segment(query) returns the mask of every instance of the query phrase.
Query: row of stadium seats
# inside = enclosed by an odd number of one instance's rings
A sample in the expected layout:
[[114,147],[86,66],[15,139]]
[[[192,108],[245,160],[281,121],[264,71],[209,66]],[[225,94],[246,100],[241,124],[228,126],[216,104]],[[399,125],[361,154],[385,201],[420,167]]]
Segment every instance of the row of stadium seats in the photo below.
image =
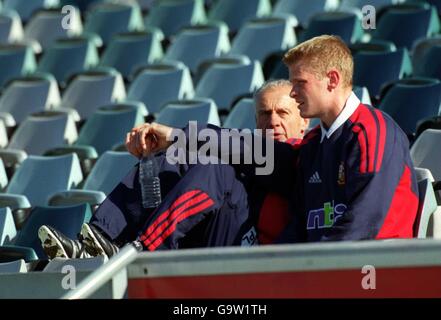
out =
[[[441,114],[441,44],[439,20],[440,1],[407,1],[399,5],[391,0],[320,0],[310,1],[284,0],[222,0],[138,1],[115,4],[105,0],[2,0],[0,5],[0,190],[0,273],[39,270],[54,270],[54,266],[37,267],[34,262],[46,259],[36,235],[41,224],[50,224],[74,239],[83,222],[89,221],[94,209],[136,163],[136,159],[122,151],[126,131],[148,119],[180,128],[190,120],[238,128],[255,128],[254,104],[250,94],[267,78],[288,78],[287,70],[281,61],[282,53],[297,43],[322,33],[339,34],[349,45],[354,55],[354,91],[364,103],[372,104],[390,114],[414,142],[411,148],[411,156],[418,169],[421,204],[415,227],[415,237],[432,237],[434,232],[429,220],[441,203],[431,183],[441,180],[441,129],[421,130],[426,120]],[[373,31],[360,29],[363,5],[374,5],[377,9],[377,28]],[[64,16],[58,6],[71,4],[79,9],[77,17],[71,21],[71,30],[60,27]]]

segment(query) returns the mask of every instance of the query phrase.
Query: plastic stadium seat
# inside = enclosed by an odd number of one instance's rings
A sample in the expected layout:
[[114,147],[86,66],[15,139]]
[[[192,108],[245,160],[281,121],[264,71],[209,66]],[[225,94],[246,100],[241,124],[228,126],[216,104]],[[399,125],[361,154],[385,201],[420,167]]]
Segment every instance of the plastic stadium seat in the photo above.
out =
[[15,226],[13,217],[11,211],[9,207],[2,207],[4,208],[0,208],[0,246],[12,243],[17,234],[17,231]]
[[167,103],[154,121],[162,124],[177,128],[182,128],[186,126],[189,121],[196,121],[201,124],[208,123],[220,126],[220,121],[215,102],[210,99],[196,99],[192,100],[183,100]]
[[254,100],[250,98],[242,98],[236,103],[230,112],[224,123],[223,127],[230,128],[234,128],[243,129],[247,128],[253,131],[256,127],[256,116]]
[[47,257],[42,248],[41,243],[38,237],[38,229],[43,225],[49,225],[55,228],[70,238],[75,239],[80,231],[82,224],[90,220],[92,212],[90,207],[87,203],[74,206],[66,207],[54,207],[38,206],[34,208],[24,226],[20,231],[16,238],[15,245],[33,248],[40,259],[45,259]]
[[163,36],[162,32],[158,29],[153,29],[153,28],[145,32],[135,32],[118,34],[112,37],[108,46],[101,57],[100,65],[102,66],[113,67],[121,73],[123,77],[127,78],[135,69],[143,65],[155,62],[163,57],[163,53],[161,43]]
[[124,84],[121,74],[113,69],[111,70],[93,70],[81,73],[75,76],[72,81],[67,87],[62,97],[61,106],[68,107],[77,110],[82,119],[86,119],[95,112],[98,107],[104,105],[125,100],[126,94]]
[[67,79],[74,74],[85,71],[97,65],[99,60],[97,48],[92,40],[84,37],[79,37],[77,38],[72,38],[60,39],[54,42],[43,54],[37,68],[37,71],[52,73],[63,88]]
[[281,51],[277,53],[274,53],[267,58],[264,63],[263,68],[264,74],[266,79],[289,79],[289,71],[285,64],[283,63],[282,59],[286,51]]
[[104,192],[107,196],[114,188],[134,165],[138,162],[136,158],[127,152],[123,152],[107,151],[99,158],[93,169],[87,178],[83,187],[84,190],[95,190]]
[[105,198],[118,184],[133,167],[138,161],[136,158],[127,152],[123,152],[107,151],[101,155],[90,173],[81,189],[63,191],[57,193],[50,197],[49,204],[52,205],[61,205],[74,204],[86,202],[92,205],[100,204]]
[[441,114],[436,116],[421,120],[417,123],[417,127],[415,135],[415,141],[421,134],[421,133],[428,129],[440,129],[441,131]]
[[241,65],[246,65],[250,63],[250,59],[247,56],[243,55],[239,55],[227,54],[229,55],[224,55],[217,58],[211,58],[203,61],[199,64],[196,72],[193,76],[194,83],[197,84],[201,78],[202,76],[212,65],[217,64]]
[[417,182],[427,179],[431,182],[435,182],[435,180],[430,170],[425,168],[423,168],[415,167],[414,169],[416,174]]
[[410,152],[412,160],[415,166],[429,169],[433,176],[436,181],[441,181],[441,130],[431,129],[427,129],[418,137],[412,146]]
[[441,1],[439,0],[418,0],[421,1],[426,2],[436,7],[439,15],[441,15]]
[[13,78],[25,75],[34,72],[36,68],[36,61],[34,53],[30,46],[14,44],[15,45],[0,45],[0,88],[4,86],[7,82]]
[[441,36],[430,38],[426,38],[416,42],[412,51],[412,59],[414,74],[418,76],[423,76],[428,77],[437,78],[441,80]]
[[414,227],[414,236],[418,238],[424,238],[433,237],[433,215],[437,209],[437,203],[435,195],[432,184],[429,180],[425,179],[419,182],[418,181],[419,197],[419,206],[417,215],[415,220]]
[[47,150],[68,143],[73,143],[77,137],[77,133],[75,124],[71,118],[65,113],[52,113],[48,114],[42,113],[41,115],[37,114],[27,117],[14,133],[6,150],[2,150],[0,153],[4,152],[18,150],[24,151],[28,154],[35,155],[41,155]]
[[18,259],[20,260],[17,260],[9,262],[0,263],[0,274],[9,273],[16,273],[27,272],[27,269],[25,261],[22,259]]
[[134,126],[144,123],[144,117],[147,113],[145,105],[140,102],[126,102],[124,103],[109,105],[100,107],[83,126],[81,130],[77,142],[70,146],[64,146],[46,151],[45,155],[58,155],[70,153],[76,153],[80,160],[82,171],[86,177],[92,169],[94,163],[98,156],[108,150],[112,149],[116,144],[120,144],[125,141],[126,133],[131,130]]
[[42,9],[49,8],[58,4],[58,0],[31,0],[33,1],[25,0],[4,0],[4,9],[11,9],[16,11],[20,15],[21,19],[25,22],[30,18],[32,14],[38,10]]
[[280,0],[274,5],[273,15],[276,15],[288,13],[295,15],[300,25],[306,28],[308,24],[311,17],[316,14],[324,11],[335,10],[338,6],[338,0],[320,0],[308,1],[306,2],[302,0]]
[[[359,51],[354,56],[354,72],[353,81],[355,85],[362,86],[366,86],[373,97],[378,96],[382,87],[386,84],[401,79],[405,75],[410,73],[410,59],[407,50],[403,48],[396,51],[385,52],[365,51]],[[377,70],[377,72],[373,72],[373,70]]]
[[345,42],[348,44],[361,39],[363,32],[360,19],[355,13],[345,12],[323,12],[312,16],[306,29],[300,34],[299,39],[301,42],[320,35],[325,34],[337,35]]
[[439,32],[440,26],[439,19],[435,12],[435,9],[426,4],[422,3],[420,6],[412,4],[413,5],[400,5],[392,6],[386,10],[376,23],[376,28],[372,34],[373,38],[392,41],[398,48],[405,47],[409,50],[411,50],[413,45],[416,40],[430,36]]
[[108,43],[112,36],[115,34],[124,32],[139,31],[144,28],[141,10],[135,1],[130,4],[103,2],[92,6],[88,12],[84,28],[86,32],[98,34],[104,43]]
[[11,262],[22,259],[26,262],[30,262],[33,261],[38,260],[38,256],[32,248],[13,245],[6,245],[4,246],[0,246],[0,263],[4,263]]
[[194,89],[190,73],[187,67],[181,63],[177,62],[164,63],[158,64],[153,64],[141,69],[129,88],[127,99],[143,102],[146,106],[150,113],[156,113],[160,111],[163,104],[169,101],[174,100],[188,98],[192,98],[194,94]]
[[229,110],[233,102],[238,96],[252,92],[263,84],[264,80],[262,69],[260,64],[258,61],[243,63],[228,63],[228,61],[219,60],[219,62],[211,65],[203,74],[196,87],[195,96],[209,98],[213,99],[220,110]]
[[19,15],[15,11],[9,10],[0,11],[0,44],[3,44],[19,42],[23,40],[23,28],[21,20]]
[[418,121],[438,114],[441,103],[441,83],[438,79],[422,78],[411,78],[401,80],[395,83],[385,94],[380,103],[379,108],[389,114],[407,134],[415,133]]
[[174,60],[183,62],[193,73],[195,73],[199,64],[206,59],[218,57],[226,53],[230,50],[230,42],[228,36],[228,27],[223,23],[216,24],[192,26],[182,28],[172,41],[168,48],[164,58],[167,60]]
[[440,80],[441,80],[441,45],[431,47],[428,51],[427,54],[424,58],[424,61],[421,61],[422,68],[423,69],[415,74],[423,76],[436,78]]
[[144,123],[144,115],[146,115],[146,110],[145,105],[140,102],[135,102],[131,103],[128,102],[124,103],[114,104],[102,106],[89,118],[81,129],[77,140],[74,145],[86,145],[93,146],[98,153],[99,154],[111,149],[115,144],[125,141],[126,133],[136,126],[140,124]]
[[88,10],[90,7],[98,3],[107,1],[109,0],[59,0],[59,5],[62,6],[67,5],[71,5],[75,6],[81,10],[81,12]]
[[[13,176],[7,188],[5,193],[0,194],[0,207],[11,203],[17,203],[24,199],[28,199],[32,206],[37,206],[46,205],[49,196],[57,191],[69,189],[76,186],[81,182],[83,178],[78,158],[74,153],[66,155],[55,157],[29,156],[27,159],[26,158]],[[11,209],[14,209],[11,205]]]
[[155,0],[137,0],[137,1],[141,8],[143,12],[147,12],[151,9],[155,2]]
[[24,34],[25,40],[30,41],[32,40],[37,42],[40,47],[36,50],[39,52],[52,45],[54,41],[60,38],[65,38],[69,36],[75,36],[81,34],[82,30],[82,25],[79,11],[77,9],[70,20],[70,26],[68,29],[64,28],[62,22],[65,16],[66,15],[57,9],[41,11],[32,17],[25,27]]
[[32,113],[44,110],[59,105],[61,99],[57,83],[53,76],[49,75],[33,75],[12,80],[5,88],[0,98],[0,113],[9,113],[14,121],[14,125],[21,123],[26,117]]
[[271,5],[270,0],[251,0],[247,1],[225,0],[215,2],[209,13],[209,20],[224,21],[229,27],[230,31],[234,32],[241,28],[244,23],[248,20],[257,17],[269,16],[271,12]]
[[373,6],[377,11],[382,8],[391,5],[396,1],[393,0],[340,0],[339,10],[344,10],[353,9],[355,8],[361,10],[364,6],[368,5]]
[[144,21],[146,26],[156,27],[162,30],[164,34],[164,36],[168,38],[178,32],[183,27],[206,23],[206,15],[204,7],[203,0],[166,0],[164,1],[158,1],[154,3]]
[[354,55],[359,52],[377,52],[382,53],[395,51],[397,50],[395,44],[389,41],[384,40],[380,40],[372,39],[368,42],[357,42],[350,44],[349,43],[349,47],[353,55]]
[[262,63],[272,53],[291,48],[296,44],[296,36],[294,31],[295,21],[293,17],[278,18],[272,17],[267,18],[253,19],[249,21],[240,29],[233,42],[230,53],[235,54],[242,54],[247,56],[252,60],[258,60]]

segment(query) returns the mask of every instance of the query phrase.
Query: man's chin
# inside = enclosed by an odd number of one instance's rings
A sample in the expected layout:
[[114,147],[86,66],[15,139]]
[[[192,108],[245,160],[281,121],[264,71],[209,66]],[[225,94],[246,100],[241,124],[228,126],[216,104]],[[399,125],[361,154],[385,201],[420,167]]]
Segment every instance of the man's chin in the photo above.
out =
[[285,142],[287,140],[285,136],[283,135],[275,135],[277,136],[273,136],[273,139],[280,142]]

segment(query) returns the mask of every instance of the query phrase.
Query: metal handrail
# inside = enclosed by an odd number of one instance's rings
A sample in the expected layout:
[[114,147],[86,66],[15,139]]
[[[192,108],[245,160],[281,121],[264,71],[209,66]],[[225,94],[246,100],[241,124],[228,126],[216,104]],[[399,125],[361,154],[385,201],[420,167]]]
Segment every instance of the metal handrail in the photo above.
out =
[[96,291],[119,272],[135,260],[139,252],[142,251],[142,246],[137,240],[126,245],[115,255],[109,259],[109,261],[97,269],[89,275],[74,289],[73,289],[61,297],[61,299],[85,299],[92,295]]

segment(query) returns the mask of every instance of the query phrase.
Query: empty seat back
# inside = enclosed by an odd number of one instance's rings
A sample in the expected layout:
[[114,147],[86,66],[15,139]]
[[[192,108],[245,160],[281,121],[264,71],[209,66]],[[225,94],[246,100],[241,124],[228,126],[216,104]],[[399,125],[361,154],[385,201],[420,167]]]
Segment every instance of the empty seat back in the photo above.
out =
[[100,36],[104,43],[108,43],[113,35],[118,33],[143,30],[144,26],[140,9],[136,2],[126,3],[119,2],[121,3],[102,2],[104,3],[99,3],[92,7],[88,12],[85,24],[85,31],[98,34]]
[[247,128],[253,131],[256,127],[256,119],[255,104],[253,99],[249,98],[243,98],[236,103],[226,119],[223,127],[230,128],[234,128],[243,129]]
[[120,73],[114,70],[100,71],[91,71],[82,73],[76,76],[68,86],[62,97],[61,105],[64,107],[70,107],[76,109],[82,119],[86,119],[95,112],[99,106],[121,101],[126,98],[126,93],[123,80]]
[[247,56],[252,60],[259,60],[262,64],[266,58],[272,53],[291,48],[296,44],[296,36],[294,30],[294,18],[284,17],[286,18],[267,18],[253,19],[247,22],[239,31],[232,44],[231,53],[236,54],[242,54]]
[[61,146],[65,144],[74,142],[77,136],[75,125],[72,119],[65,113],[60,113],[44,114],[42,115],[32,115],[26,118],[13,135],[8,146],[8,149],[18,149],[23,150],[28,154],[37,155],[41,155],[49,149]]
[[412,160],[415,166],[429,169],[433,176],[436,181],[441,181],[441,130],[432,129],[424,130],[414,143],[411,148],[410,152]]
[[122,152],[108,151],[103,153],[96,163],[88,176],[82,189],[101,191],[108,195],[117,185],[127,173],[137,162],[136,158],[127,152]]
[[188,125],[188,121],[196,121],[202,124],[210,123],[219,126],[220,124],[219,116],[217,110],[216,104],[210,99],[196,99],[194,100],[184,100],[167,103],[159,113],[155,121],[162,124],[177,128],[182,128]]
[[230,42],[228,36],[228,27],[223,23],[216,24],[192,26],[183,28],[176,36],[168,48],[164,59],[171,60],[182,61],[192,72],[196,71],[199,64],[206,59],[214,58],[226,53],[230,50]]
[[7,188],[7,193],[25,195],[33,206],[41,205],[46,205],[48,197],[55,192],[72,188],[76,186],[81,182],[83,178],[79,161],[75,153],[66,155],[54,157],[30,156],[25,159],[12,178]]
[[142,69],[131,85],[128,91],[128,99],[143,102],[151,113],[155,113],[159,112],[164,104],[169,101],[187,98],[192,98],[194,94],[193,84],[190,73],[187,67],[181,63],[162,63],[148,66]]
[[34,249],[40,259],[45,259],[47,257],[42,248],[41,243],[38,237],[38,229],[43,225],[48,225],[58,230],[71,239],[76,239],[79,232],[80,232],[82,224],[89,221],[92,213],[89,204],[79,204],[81,205],[66,207],[54,207],[38,206],[34,208],[24,226],[20,231],[18,235],[15,244],[21,246],[30,247]]
[[86,38],[66,38],[55,41],[51,46],[47,48],[42,57],[37,68],[38,71],[52,73],[63,88],[68,78],[72,75],[89,69],[97,65],[99,59],[97,49],[93,41]]
[[257,61],[251,62],[246,63],[215,63],[208,68],[202,76],[197,85],[195,95],[201,98],[203,97],[213,99],[220,110],[229,110],[234,100],[239,96],[252,92],[263,84],[264,80],[261,64]]
[[130,75],[140,66],[154,62],[162,58],[163,54],[161,43],[163,36],[162,32],[158,29],[152,28],[146,32],[135,32],[118,34],[112,37],[108,46],[101,57],[100,65],[103,66],[112,67],[119,71],[124,77],[128,77]]

